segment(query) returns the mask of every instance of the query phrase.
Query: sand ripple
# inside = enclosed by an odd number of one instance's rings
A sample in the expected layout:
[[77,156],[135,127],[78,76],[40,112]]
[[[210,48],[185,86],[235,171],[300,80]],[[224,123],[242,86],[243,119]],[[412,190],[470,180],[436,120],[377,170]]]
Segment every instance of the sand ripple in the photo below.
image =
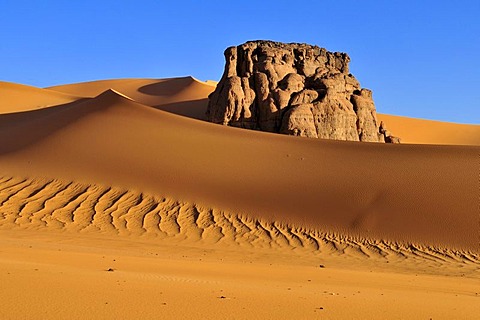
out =
[[298,227],[277,221],[265,221],[195,204],[119,188],[45,179],[29,179],[14,177],[2,177],[0,181],[0,227],[6,228],[19,227],[25,229],[53,229],[77,232],[95,232],[116,234],[122,236],[142,236],[156,238],[166,241],[170,239],[199,243],[240,246],[251,248],[280,248],[292,250],[305,250],[332,255],[344,255],[367,259],[372,258],[396,261],[404,259],[418,259],[435,263],[456,262],[480,265],[480,256],[476,253],[409,243],[395,243],[377,239],[359,238]]

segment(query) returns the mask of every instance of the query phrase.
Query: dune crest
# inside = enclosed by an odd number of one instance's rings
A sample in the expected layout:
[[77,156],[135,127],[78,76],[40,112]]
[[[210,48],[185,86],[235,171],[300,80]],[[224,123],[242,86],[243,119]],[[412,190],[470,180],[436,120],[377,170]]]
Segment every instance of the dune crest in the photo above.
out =
[[[109,89],[106,91],[99,95],[101,96],[102,95],[112,95],[112,94],[120,96],[129,100],[134,101],[133,99],[122,93],[114,89]],[[97,97],[99,97],[98,95]]]
[[123,79],[103,80],[50,87],[51,90],[88,97],[94,97],[111,88],[126,95],[138,103],[176,114],[202,120],[206,119],[205,115],[208,102],[208,96],[215,88],[215,84],[200,81],[192,77],[182,77],[180,78],[158,79]]
[[210,80],[203,81],[196,78],[192,76],[191,77],[192,79],[197,82],[201,84],[208,85],[214,87],[218,84],[218,81]]
[[187,77],[160,79],[122,79],[102,80],[64,85],[49,87],[49,90],[78,95],[84,97],[94,97],[107,90],[112,89],[121,92],[137,102],[150,106],[157,107],[167,104],[178,102],[192,101],[200,99],[205,99],[214,89],[210,84],[201,81],[189,76]]

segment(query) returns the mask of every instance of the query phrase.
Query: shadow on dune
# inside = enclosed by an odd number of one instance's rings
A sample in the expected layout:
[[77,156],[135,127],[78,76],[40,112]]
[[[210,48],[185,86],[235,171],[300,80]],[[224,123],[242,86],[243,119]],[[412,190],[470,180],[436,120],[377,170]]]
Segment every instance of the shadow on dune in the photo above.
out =
[[206,121],[206,113],[208,102],[208,98],[204,98],[206,99],[202,99],[187,101],[177,102],[166,104],[154,106],[154,108],[178,115],[196,119]]
[[183,90],[191,83],[194,81],[191,77],[185,77],[181,78],[176,78],[170,79],[163,81],[150,84],[143,86],[137,89],[138,92],[149,95],[156,96],[171,96],[177,94]]
[[[37,144],[50,136],[59,132],[85,117],[106,106],[102,103],[98,103],[98,97],[96,98],[85,98],[69,103],[42,109],[23,112],[4,114],[0,114],[0,155],[3,155],[19,151],[31,145]],[[208,99],[198,99],[200,100],[185,101],[166,104],[157,106],[153,106],[153,108],[174,114],[200,120],[206,120],[205,112],[207,107]],[[93,100],[97,103],[88,103]]]
[[63,104],[43,109],[16,113],[4,114],[0,114],[0,155],[11,153],[22,149],[30,145],[35,144],[42,140],[66,127],[91,112],[95,112],[95,108],[86,108],[78,107],[78,105],[93,99],[90,98],[84,98],[71,103]]

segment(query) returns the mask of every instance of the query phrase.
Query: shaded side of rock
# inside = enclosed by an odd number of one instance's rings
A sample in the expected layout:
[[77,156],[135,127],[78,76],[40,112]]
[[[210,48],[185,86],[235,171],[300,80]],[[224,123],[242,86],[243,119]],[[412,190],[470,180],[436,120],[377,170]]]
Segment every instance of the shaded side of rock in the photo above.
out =
[[357,116],[357,129],[360,141],[374,142],[381,141],[385,141],[381,134],[379,130],[379,126],[376,113],[376,109],[372,97],[372,92],[367,89],[362,89],[359,91],[354,91],[351,97],[351,101],[353,105],[355,112]]
[[314,138],[318,138],[317,130],[314,124],[314,116],[312,112],[312,104],[301,104],[295,106],[291,108],[286,112],[282,126],[279,132],[285,134],[306,137]]
[[379,130],[381,135],[385,141],[385,142],[390,143],[401,143],[401,139],[399,137],[393,136],[389,130],[388,131],[383,121],[381,122],[380,123]]

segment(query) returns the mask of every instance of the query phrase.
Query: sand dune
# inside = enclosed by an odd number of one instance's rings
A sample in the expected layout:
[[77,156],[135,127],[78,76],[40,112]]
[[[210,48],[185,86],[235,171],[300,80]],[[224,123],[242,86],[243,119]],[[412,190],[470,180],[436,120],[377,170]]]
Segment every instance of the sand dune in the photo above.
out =
[[238,214],[245,214],[270,221],[283,221],[296,225],[359,236],[426,244],[436,246],[452,246],[459,249],[478,251],[478,147],[399,145],[391,145],[314,140],[256,132],[220,126],[174,115],[138,104],[109,90],[90,100],[26,114],[4,115],[0,121],[0,165],[9,175],[31,177],[42,176],[89,183],[93,182],[167,196],[180,201],[186,201]]
[[401,141],[405,143],[422,144],[439,144],[462,145],[480,145],[480,125],[470,125],[420,119],[389,115],[379,114],[379,119],[387,124],[387,128],[403,139]]
[[51,87],[49,89],[64,93],[77,95],[85,97],[94,97],[111,88],[128,96],[139,103],[177,114],[200,119],[205,119],[205,113],[208,100],[208,95],[215,89],[215,83],[209,82],[203,82],[191,77],[182,77],[184,78],[161,79],[120,79],[96,81]]
[[[480,146],[477,126],[453,124],[380,115],[389,129],[408,143],[399,145],[332,141],[285,136],[221,126],[202,121],[212,86],[189,77],[169,79],[129,79],[96,81],[42,89],[7,83],[0,83],[0,236],[3,245],[0,255],[0,280],[5,290],[0,291],[0,317],[6,319],[29,318],[63,318],[67,311],[74,318],[84,318],[86,309],[93,318],[220,318],[236,315],[240,318],[312,318],[323,315],[333,319],[358,318],[382,319],[395,310],[391,318],[467,318],[474,314],[478,297],[480,256],[479,175]],[[29,297],[29,304],[20,308],[16,297]],[[94,281],[91,291],[84,284]]]
[[46,89],[42,89],[34,87],[12,83],[0,81],[0,95],[1,99],[0,106],[0,114],[26,111],[44,108],[57,105],[69,103],[80,99],[79,96],[68,94]]

